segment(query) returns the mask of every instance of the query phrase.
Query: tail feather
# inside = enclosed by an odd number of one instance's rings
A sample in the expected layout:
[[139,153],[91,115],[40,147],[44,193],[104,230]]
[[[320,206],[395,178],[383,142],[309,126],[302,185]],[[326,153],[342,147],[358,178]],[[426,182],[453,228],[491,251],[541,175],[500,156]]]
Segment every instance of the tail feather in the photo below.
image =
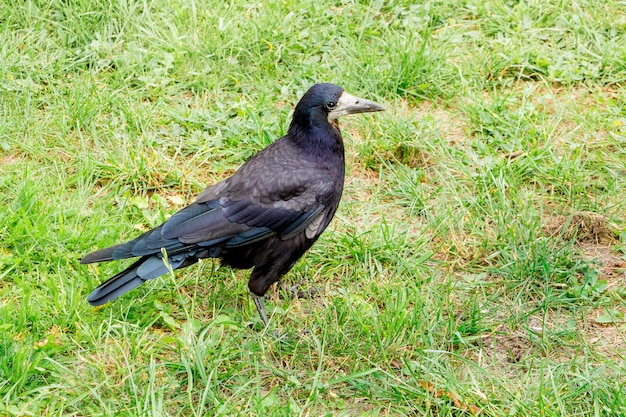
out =
[[143,257],[128,268],[114,276],[99,286],[90,293],[88,297],[88,302],[92,305],[96,306],[101,305],[120,296],[142,284],[145,280],[138,275],[137,272],[138,268],[150,257]]
[[[150,257],[137,269],[136,273],[144,280],[154,279],[155,278],[168,273],[169,269],[161,256],[156,255]],[[183,254],[170,258],[168,261],[171,268],[175,270],[181,266],[187,258],[187,254]]]
[[81,264],[97,263],[98,262],[110,261],[114,259],[112,255],[115,250],[120,246],[119,244],[90,253],[83,257],[80,261]]

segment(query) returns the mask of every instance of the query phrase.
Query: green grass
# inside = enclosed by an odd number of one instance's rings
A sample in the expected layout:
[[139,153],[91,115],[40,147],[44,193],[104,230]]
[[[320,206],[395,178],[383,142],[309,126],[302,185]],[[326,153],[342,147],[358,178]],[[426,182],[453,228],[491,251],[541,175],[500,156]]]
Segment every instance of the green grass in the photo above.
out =
[[[155,1],[150,2],[66,1],[0,2],[0,416],[35,416],[376,415],[455,416],[618,416],[626,414],[626,199],[626,6],[624,2],[589,0],[534,2],[498,1],[281,2]],[[273,290],[268,301],[272,328],[263,332],[247,292],[247,271],[232,271],[211,260],[152,282],[97,310],[86,303],[88,291],[122,268],[123,264],[79,265],[80,255],[134,236],[166,219],[206,186],[231,174],[243,161],[286,131],[292,106],[312,83],[325,81],[343,85],[349,92],[384,103],[390,112],[342,120],[348,163],[347,187],[337,216],[326,233],[285,279],[325,289],[313,300],[283,300]],[[282,342],[270,336],[275,329],[289,336]]]

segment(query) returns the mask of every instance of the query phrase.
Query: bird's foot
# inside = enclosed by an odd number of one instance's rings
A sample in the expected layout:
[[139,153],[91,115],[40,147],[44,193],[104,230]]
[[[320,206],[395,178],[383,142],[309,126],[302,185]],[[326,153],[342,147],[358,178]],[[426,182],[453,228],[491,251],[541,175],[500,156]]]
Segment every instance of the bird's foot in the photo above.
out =
[[320,288],[314,287],[306,289],[301,289],[304,282],[304,280],[292,286],[288,286],[281,281],[278,282],[279,294],[280,298],[282,299],[286,298],[285,295],[289,296],[291,298],[303,299],[306,298],[310,299],[315,297],[324,291]]

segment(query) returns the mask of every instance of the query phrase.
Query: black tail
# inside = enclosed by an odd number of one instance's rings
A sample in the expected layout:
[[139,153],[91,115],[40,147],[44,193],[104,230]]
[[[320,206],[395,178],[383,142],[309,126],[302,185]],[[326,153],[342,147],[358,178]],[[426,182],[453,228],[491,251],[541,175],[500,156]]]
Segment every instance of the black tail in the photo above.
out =
[[[145,280],[138,275],[137,271],[146,260],[148,260],[149,256],[144,256],[125,270],[119,273],[103,283],[90,293],[88,297],[88,302],[92,305],[96,306],[104,304],[109,301],[112,300],[142,284]],[[91,256],[103,251],[98,251],[88,255],[80,261],[83,263],[98,262],[98,260],[91,260]],[[104,248],[104,251],[109,250]],[[101,259],[104,260],[111,260],[109,259]]]
[[[101,305],[122,295],[140,285],[147,280],[151,280],[167,273],[171,269],[173,270],[191,265],[197,262],[196,251],[172,255],[166,263],[160,254],[148,255],[142,257],[129,267],[111,278],[96,288],[88,297],[89,303],[95,306]],[[113,251],[110,248],[95,252],[86,256],[81,263],[85,263],[109,260],[105,259],[107,251]],[[99,253],[106,254],[100,257]]]

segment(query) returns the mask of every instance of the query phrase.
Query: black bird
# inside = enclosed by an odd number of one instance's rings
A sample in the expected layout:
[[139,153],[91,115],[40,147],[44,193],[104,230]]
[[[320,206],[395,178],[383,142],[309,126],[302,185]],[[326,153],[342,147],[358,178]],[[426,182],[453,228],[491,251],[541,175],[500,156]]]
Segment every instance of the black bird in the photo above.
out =
[[383,107],[377,103],[350,95],[334,84],[316,84],[307,91],[296,106],[287,134],[249,159],[229,178],[207,188],[198,196],[195,202],[178,212],[161,225],[128,242],[93,252],[81,259],[82,264],[140,257],[137,261],[96,288],[88,297],[89,304],[102,305],[147,281],[169,272],[162,254],[164,248],[167,261],[173,270],[191,265],[203,258],[221,258],[222,263],[235,268],[252,269],[248,284],[250,293],[262,321],[267,327],[268,319],[264,304],[264,296],[269,287],[280,279],[312,245],[329,224],[337,209],[343,191],[345,168],[343,140],[337,120],[341,116],[358,113],[382,111]]

